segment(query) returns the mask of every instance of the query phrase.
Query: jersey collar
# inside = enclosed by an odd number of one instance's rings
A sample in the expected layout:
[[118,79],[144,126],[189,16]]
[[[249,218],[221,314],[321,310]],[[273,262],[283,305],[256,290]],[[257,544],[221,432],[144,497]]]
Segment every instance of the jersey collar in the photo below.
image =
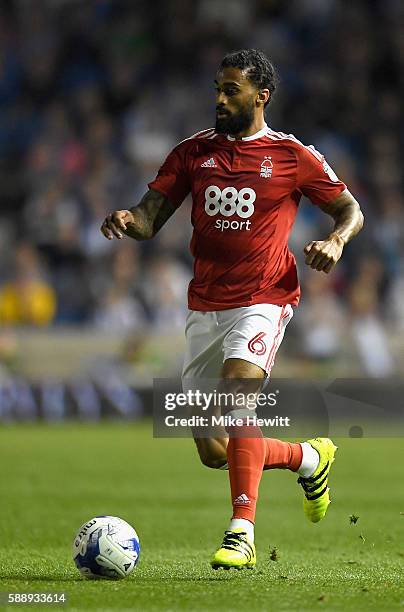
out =
[[[241,138],[241,141],[250,141],[258,139],[262,137],[267,133],[269,128],[267,124],[265,124],[263,128],[259,131],[252,135],[245,137]],[[231,141],[236,141],[235,137],[231,136],[228,133],[227,138],[227,139]],[[240,141],[240,139],[237,140]]]

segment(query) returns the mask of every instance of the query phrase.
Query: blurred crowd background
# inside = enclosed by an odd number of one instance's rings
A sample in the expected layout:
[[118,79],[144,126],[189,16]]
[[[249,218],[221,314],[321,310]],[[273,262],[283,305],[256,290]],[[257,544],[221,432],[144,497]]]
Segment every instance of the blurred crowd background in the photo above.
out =
[[[42,335],[43,344],[35,363],[46,363],[46,336],[61,344],[57,359],[64,359],[63,337],[87,338],[87,346],[97,339],[114,338],[118,359],[127,364],[153,364],[155,371],[166,372],[176,346],[180,358],[186,312],[186,291],[193,267],[188,251],[190,235],[190,202],[186,202],[152,242],[107,241],[98,230],[107,212],[137,204],[169,150],[181,139],[214,124],[214,74],[223,55],[231,50],[253,46],[266,52],[279,70],[280,84],[266,118],[273,129],[288,132],[319,149],[359,201],[365,213],[365,228],[358,239],[347,247],[342,261],[330,276],[311,271],[304,265],[302,248],[308,240],[325,238],[331,221],[308,202],[302,202],[290,244],[297,258],[304,295],[280,354],[281,372],[391,376],[404,371],[404,215],[402,157],[404,135],[401,108],[404,74],[404,4],[398,0],[350,1],[338,0],[194,0],[121,1],[117,0],[2,0],[0,13],[0,358],[4,368],[17,369],[26,351],[24,340]],[[171,338],[159,354],[156,338]]]

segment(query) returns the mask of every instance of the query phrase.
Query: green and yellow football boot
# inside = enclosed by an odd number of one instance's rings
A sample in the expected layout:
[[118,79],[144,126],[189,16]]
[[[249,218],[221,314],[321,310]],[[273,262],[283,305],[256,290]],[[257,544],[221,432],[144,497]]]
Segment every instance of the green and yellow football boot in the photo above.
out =
[[256,564],[256,553],[254,543],[249,541],[246,533],[241,529],[236,529],[233,531],[226,531],[224,537],[223,542],[220,548],[214,555],[211,561],[211,565],[214,570],[221,568],[228,570],[234,568],[239,570],[245,568],[252,569]]
[[306,440],[319,454],[319,464],[312,476],[305,478],[300,476],[297,482],[301,485],[304,490],[305,496],[303,502],[303,507],[305,515],[311,522],[316,523],[323,519],[330,503],[328,480],[329,473],[334,459],[337,448],[330,438],[319,438]]

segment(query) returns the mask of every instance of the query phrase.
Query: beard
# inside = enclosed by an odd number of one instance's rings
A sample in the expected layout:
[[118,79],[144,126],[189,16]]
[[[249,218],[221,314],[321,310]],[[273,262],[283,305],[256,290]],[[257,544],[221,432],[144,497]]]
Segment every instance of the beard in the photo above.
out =
[[228,134],[233,136],[245,131],[250,127],[254,119],[254,105],[251,105],[240,110],[237,114],[225,116],[220,118],[216,117],[215,132],[219,134]]

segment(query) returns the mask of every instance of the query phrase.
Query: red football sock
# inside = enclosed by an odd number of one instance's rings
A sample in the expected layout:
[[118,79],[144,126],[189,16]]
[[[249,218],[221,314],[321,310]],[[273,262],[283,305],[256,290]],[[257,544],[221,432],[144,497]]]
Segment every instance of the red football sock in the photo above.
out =
[[302,461],[302,446],[298,443],[285,442],[277,439],[264,438],[265,452],[264,469],[288,469],[295,472],[299,469]]
[[256,506],[258,495],[258,490],[264,466],[266,452],[264,439],[261,431],[259,427],[243,426],[229,429],[230,436],[237,434],[237,437],[230,437],[227,449],[227,455],[233,511],[233,518],[237,518],[246,519],[253,523],[255,519]]
[[263,469],[289,469],[296,472],[302,462],[302,450],[300,444],[285,442],[276,439],[264,438],[259,427],[243,426],[229,429],[230,436],[237,433],[237,437],[230,437],[227,449],[227,454],[233,511],[232,518],[239,518],[248,520],[254,524],[259,485]]

